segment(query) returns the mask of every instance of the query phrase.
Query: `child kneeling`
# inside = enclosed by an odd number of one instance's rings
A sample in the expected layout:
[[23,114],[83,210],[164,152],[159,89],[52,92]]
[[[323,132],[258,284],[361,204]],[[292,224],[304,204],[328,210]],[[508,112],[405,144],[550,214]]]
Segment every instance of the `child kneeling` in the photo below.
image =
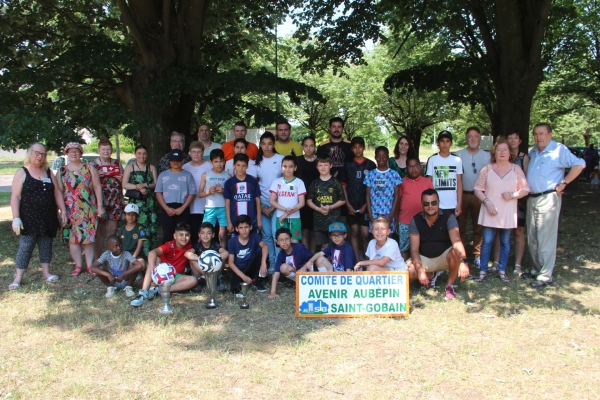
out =
[[214,240],[215,234],[215,227],[209,222],[203,222],[198,233],[199,239],[197,243],[190,249],[185,252],[185,256],[190,262],[190,266],[194,275],[198,278],[199,283],[204,274],[199,265],[199,260],[205,251],[212,250],[220,254],[222,264],[228,259],[229,253],[220,246],[219,242]]
[[107,239],[107,244],[108,250],[103,253],[98,260],[93,263],[91,270],[107,287],[105,298],[113,297],[117,289],[124,289],[125,293],[127,297],[133,297],[135,294],[132,288],[132,285],[136,278],[138,273],[144,269],[144,265],[137,260],[127,251],[123,251],[123,246],[121,240],[116,234],[112,234]]
[[358,270],[363,266],[367,266],[367,271],[373,271],[377,272],[386,271],[406,271],[407,267],[402,256],[396,241],[388,237],[390,233],[390,227],[389,223],[385,217],[377,217],[372,224],[372,231],[374,239],[370,241],[365,255],[370,259],[356,263],[354,270]]
[[142,288],[137,296],[130,304],[135,307],[141,306],[156,295],[158,288],[150,289],[152,278],[152,272],[157,264],[163,262],[172,265],[176,271],[175,279],[170,288],[170,293],[190,290],[197,285],[197,279],[193,276],[183,275],[188,261],[184,253],[192,247],[190,240],[190,228],[188,224],[179,221],[175,227],[174,240],[169,241],[155,249],[151,250],[148,255],[148,266],[145,274]]
[[268,246],[265,244],[257,233],[251,232],[252,228],[252,219],[247,215],[243,214],[236,217],[235,222],[235,229],[238,235],[233,235],[228,243],[229,255],[229,266],[231,270],[230,283],[230,289],[232,293],[238,294],[241,289],[240,284],[242,281],[253,285],[256,290],[261,293],[266,292],[266,288],[262,284],[262,277],[266,277],[267,273],[267,259],[269,252]]

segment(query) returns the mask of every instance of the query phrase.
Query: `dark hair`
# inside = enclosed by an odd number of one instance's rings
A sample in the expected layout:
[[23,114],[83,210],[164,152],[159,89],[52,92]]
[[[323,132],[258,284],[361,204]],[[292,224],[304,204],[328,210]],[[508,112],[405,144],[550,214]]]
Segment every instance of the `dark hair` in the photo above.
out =
[[241,214],[243,215],[238,215],[235,220],[235,226],[237,227],[242,224],[244,224],[244,223],[249,225],[252,226],[252,222],[251,218],[247,215],[245,214]]
[[291,129],[291,126],[289,122],[285,119],[281,119],[276,122],[275,127],[277,130],[278,125],[283,124],[287,125],[288,129],[292,130]]
[[378,146],[375,150],[374,154],[375,153],[376,154],[381,151],[383,151],[389,155],[389,149],[385,146]]
[[136,150],[142,149],[146,150],[148,153],[148,150],[146,146],[140,144],[135,147],[134,153],[138,151]]
[[522,141],[524,140],[522,132],[518,128],[514,127],[512,128],[511,128],[507,131],[506,138],[511,135],[514,134],[518,135],[519,139]]
[[552,129],[549,123],[537,123],[533,128],[534,131],[537,128],[542,127],[546,128],[548,133],[552,133]]
[[470,126],[472,127],[468,127],[465,132],[465,136],[466,135],[471,131],[473,130],[476,131],[481,137],[481,132],[479,128],[475,126]]
[[308,140],[312,140],[315,145],[316,145],[316,141],[314,137],[309,135],[310,136],[306,136],[302,141],[301,144],[304,145],[305,141]]
[[439,196],[438,192],[434,189],[427,189],[423,191],[421,195],[421,198],[423,198],[423,196],[429,196],[436,195],[439,202]]
[[393,150],[395,158],[398,158],[400,155],[399,149],[400,141],[403,139],[407,140],[409,148],[408,149],[407,155],[407,159],[411,157],[415,157],[417,156],[412,141],[408,136],[404,135],[400,136]]
[[112,234],[107,237],[107,242],[113,240],[117,242],[121,242],[121,241],[120,237],[116,234]]
[[329,120],[329,128],[335,122],[340,122],[344,128],[345,123],[343,119],[339,117],[334,117]]
[[99,140],[98,145],[98,151],[101,146],[110,146],[111,150],[113,148],[112,144],[108,138],[103,138]]
[[421,165],[420,160],[419,158],[415,156],[410,156],[412,157],[407,157],[406,164],[407,166],[409,162],[414,160],[417,161],[417,162],[419,166]]
[[[255,164],[258,168],[262,162],[263,158],[263,151],[261,146],[260,145],[260,141],[261,143],[263,139],[270,139],[275,145],[275,137],[273,133],[268,131],[265,131],[261,136],[259,142],[259,148],[256,159],[255,160]],[[273,148],[273,152],[277,154],[277,152],[274,146]]]
[[175,228],[175,232],[182,231],[187,231],[189,234],[191,231],[190,226],[186,223],[184,222],[180,222],[176,224]]
[[331,158],[327,155],[321,155],[317,157],[316,161],[316,165],[318,165],[320,163],[327,163],[332,164],[332,162]]
[[235,154],[233,158],[233,164],[234,164],[239,161],[242,161],[246,163],[247,164],[249,164],[249,159],[248,155],[241,153],[237,153],[239,154]]
[[296,159],[296,157],[292,155],[286,155],[282,160],[282,165],[284,161],[291,161],[293,162],[295,166],[297,166]]
[[239,121],[234,124],[234,129],[235,127],[236,126],[241,126],[247,129],[247,125],[242,121]]
[[291,238],[291,232],[288,228],[282,227],[278,229],[277,230],[275,234],[276,239],[278,239],[279,235],[284,234],[286,234],[290,236]]
[[215,228],[212,223],[208,222],[203,222],[200,226],[200,227],[199,231],[205,228],[207,228],[211,229],[211,230],[214,235],[215,231]]
[[210,153],[210,161],[211,161],[217,158],[220,158],[224,160],[225,156],[224,157],[224,152],[220,149],[213,149]]
[[235,149],[235,145],[239,143],[243,143],[247,150],[248,146],[248,141],[246,139],[242,138],[238,138],[233,141],[233,146]]

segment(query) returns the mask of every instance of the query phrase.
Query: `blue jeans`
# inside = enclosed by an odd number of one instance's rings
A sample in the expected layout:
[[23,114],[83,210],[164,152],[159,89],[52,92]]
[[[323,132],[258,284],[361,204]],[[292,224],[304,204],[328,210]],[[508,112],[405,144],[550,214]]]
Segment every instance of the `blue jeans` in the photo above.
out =
[[[269,268],[273,269],[275,265],[276,258],[279,252],[279,248],[276,245],[276,240],[275,236],[276,230],[276,210],[273,210],[271,217],[267,217],[266,215],[262,214],[261,210],[257,210],[260,214],[262,222],[262,226],[261,233],[263,241],[266,243],[269,249]],[[271,204],[264,202],[261,198],[261,204],[267,207],[271,207]]]
[[483,239],[480,257],[480,272],[487,272],[488,268],[488,264],[496,233],[498,232],[500,239],[500,251],[499,270],[505,272],[507,267],[510,248],[511,229],[500,229],[483,226]]

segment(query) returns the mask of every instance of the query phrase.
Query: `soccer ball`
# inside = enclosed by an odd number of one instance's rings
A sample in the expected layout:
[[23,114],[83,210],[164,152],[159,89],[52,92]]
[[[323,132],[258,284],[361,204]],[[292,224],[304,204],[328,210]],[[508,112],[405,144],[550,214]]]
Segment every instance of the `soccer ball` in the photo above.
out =
[[200,269],[204,272],[217,272],[221,270],[222,266],[222,261],[219,252],[212,250],[204,251],[199,259],[199,265]]
[[160,263],[152,270],[152,278],[154,282],[158,285],[165,283],[173,283],[176,275],[176,270],[172,265],[165,263]]

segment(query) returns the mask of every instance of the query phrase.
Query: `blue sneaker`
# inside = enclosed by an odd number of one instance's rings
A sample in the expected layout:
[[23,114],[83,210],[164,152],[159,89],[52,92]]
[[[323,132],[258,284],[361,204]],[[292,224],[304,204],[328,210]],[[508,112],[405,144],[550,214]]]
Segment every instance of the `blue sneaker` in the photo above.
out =
[[144,303],[148,302],[148,291],[146,290],[140,290],[140,291],[137,297],[130,302],[130,305],[134,307],[138,307],[143,305]]
[[153,286],[155,287],[151,287],[148,291],[148,295],[147,293],[148,300],[152,300],[159,292],[159,288],[157,286]]

